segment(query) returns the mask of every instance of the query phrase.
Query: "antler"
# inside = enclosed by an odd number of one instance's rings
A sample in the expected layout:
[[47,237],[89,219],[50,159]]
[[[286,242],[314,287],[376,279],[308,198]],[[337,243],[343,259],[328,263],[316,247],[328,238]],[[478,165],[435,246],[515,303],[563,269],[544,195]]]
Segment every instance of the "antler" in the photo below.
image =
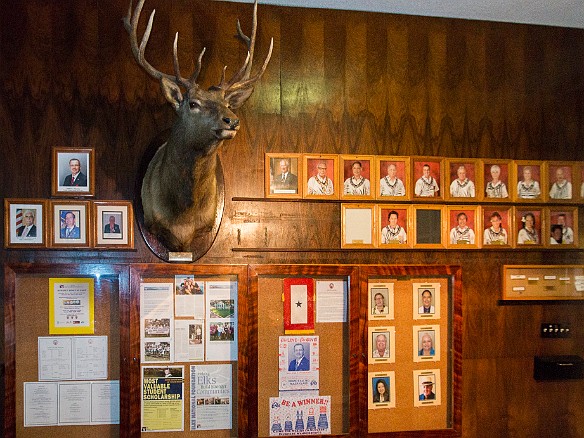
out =
[[[174,76],[164,73],[154,68],[145,58],[144,54],[152,28],[155,13],[154,9],[149,18],[148,23],[140,44],[138,44],[137,27],[140,16],[145,0],[139,0],[136,8],[132,13],[132,0],[129,6],[127,15],[123,19],[124,26],[130,37],[131,49],[138,64],[143,67],[146,72],[159,81],[164,78],[188,89],[196,87],[196,81],[201,70],[201,61],[206,49],[203,48],[197,59],[195,70],[189,79],[182,77],[180,71],[177,49],[178,41],[178,31],[175,35],[173,46],[173,56]],[[238,37],[247,45],[248,52],[245,62],[238,72],[226,83],[225,74],[226,67],[224,67],[220,82],[215,88],[222,90],[226,93],[249,87],[259,80],[265,71],[270,60],[273,48],[273,37],[271,41],[269,51],[261,69],[254,77],[250,78],[255,43],[257,23],[257,0],[255,0],[253,13],[251,38],[244,35],[238,19],[237,26]]]
[[130,37],[131,48],[135,58],[139,65],[143,67],[145,71],[154,78],[158,80],[165,78],[177,84],[189,89],[196,85],[196,81],[201,69],[201,61],[206,49],[204,47],[197,60],[195,71],[192,76],[188,79],[183,78],[180,73],[177,50],[178,36],[178,31],[175,35],[173,46],[173,61],[175,76],[164,73],[154,68],[145,58],[144,54],[152,28],[155,13],[154,9],[149,18],[148,23],[140,44],[138,44],[137,27],[140,16],[145,0],[139,0],[135,10],[132,13],[132,1],[130,1],[127,15],[123,19],[124,26]]
[[224,67],[220,82],[216,87],[226,92],[232,92],[242,88],[246,88],[252,85],[261,78],[266,69],[272,54],[273,46],[273,38],[271,39],[269,51],[262,67],[254,77],[250,78],[251,71],[253,60],[256,36],[257,22],[257,0],[255,0],[253,13],[251,37],[246,36],[242,31],[239,19],[237,22],[237,37],[247,45],[248,50],[248,54],[243,65],[237,73],[227,82],[225,82],[225,73],[226,67]]

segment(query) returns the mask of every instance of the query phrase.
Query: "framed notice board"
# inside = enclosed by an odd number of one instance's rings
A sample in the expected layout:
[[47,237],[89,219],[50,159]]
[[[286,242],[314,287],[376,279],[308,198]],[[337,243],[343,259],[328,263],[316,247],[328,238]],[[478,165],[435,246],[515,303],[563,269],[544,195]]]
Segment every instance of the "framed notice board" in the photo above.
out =
[[545,300],[584,300],[584,265],[503,265],[503,300],[517,300],[522,301]]
[[368,433],[381,433],[401,435],[405,432],[432,431],[441,436],[457,436],[461,433],[462,329],[462,306],[461,269],[456,266],[360,266],[361,319],[364,326],[362,341],[364,375],[360,401],[361,416]]

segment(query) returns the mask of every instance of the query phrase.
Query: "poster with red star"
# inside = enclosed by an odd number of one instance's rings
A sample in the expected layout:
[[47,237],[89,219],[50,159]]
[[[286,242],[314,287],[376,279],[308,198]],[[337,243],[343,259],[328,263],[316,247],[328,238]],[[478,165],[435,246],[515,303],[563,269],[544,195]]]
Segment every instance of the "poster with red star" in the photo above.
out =
[[284,303],[284,324],[285,334],[310,334],[315,332],[314,323],[315,323],[314,310],[314,280],[310,278],[286,278],[283,283],[284,289],[283,299]]

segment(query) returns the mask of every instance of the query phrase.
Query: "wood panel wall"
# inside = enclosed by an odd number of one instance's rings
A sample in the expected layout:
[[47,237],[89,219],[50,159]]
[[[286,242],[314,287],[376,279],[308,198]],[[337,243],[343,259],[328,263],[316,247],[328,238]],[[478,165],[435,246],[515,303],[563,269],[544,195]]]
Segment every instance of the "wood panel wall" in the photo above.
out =
[[[568,304],[513,306],[500,304],[502,264],[584,263],[583,251],[510,250],[506,251],[321,251],[317,249],[340,247],[340,204],[330,203],[241,201],[233,197],[263,198],[263,160],[265,152],[304,152],[571,160],[584,160],[584,31],[550,27],[340,11],[297,9],[260,5],[257,59],[264,57],[272,35],[276,43],[271,63],[251,100],[241,109],[242,127],[237,137],[224,145],[221,154],[226,176],[226,210],[215,246],[197,263],[318,263],[457,264],[463,267],[464,348],[463,353],[463,432],[465,436],[584,436],[581,413],[584,409],[584,383],[537,383],[531,378],[534,354],[582,354],[584,305]],[[134,199],[135,178],[142,154],[156,134],[170,126],[173,115],[155,84],[134,62],[121,21],[128,3],[120,0],[87,0],[56,2],[41,0],[3,0],[0,4],[0,197],[50,198],[51,147],[56,146],[95,147],[97,155],[96,199]],[[155,67],[172,72],[171,46],[175,30],[180,32],[179,57],[185,71],[203,46],[207,47],[200,82],[206,86],[217,83],[224,64],[232,74],[244,60],[244,51],[233,37],[237,17],[248,30],[251,22],[251,5],[201,0],[147,0],[144,13],[157,9],[154,27],[146,56]],[[135,251],[50,251],[0,250],[3,262],[158,262],[137,234]],[[539,323],[550,321],[571,322],[574,336],[565,340],[543,340],[538,337]],[[249,251],[245,248],[292,248],[296,251]]]

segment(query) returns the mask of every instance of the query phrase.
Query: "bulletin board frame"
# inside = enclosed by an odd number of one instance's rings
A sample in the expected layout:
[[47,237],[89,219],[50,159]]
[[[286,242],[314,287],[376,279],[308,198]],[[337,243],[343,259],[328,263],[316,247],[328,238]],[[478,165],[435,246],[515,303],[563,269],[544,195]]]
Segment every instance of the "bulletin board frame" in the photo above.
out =
[[[99,325],[94,335],[108,334],[108,352],[111,357],[113,348],[120,349],[113,354],[119,355],[119,361],[108,363],[108,369],[119,371],[120,393],[120,425],[80,426],[67,426],[66,431],[75,434],[82,429],[87,437],[102,436],[107,429],[112,427],[117,428],[122,432],[124,423],[129,420],[129,408],[127,396],[130,392],[129,382],[122,377],[127,375],[131,362],[128,357],[126,348],[129,344],[125,327],[129,326],[129,312],[124,299],[129,293],[128,266],[109,264],[4,264],[4,342],[5,376],[4,419],[3,429],[5,437],[9,438],[17,436],[22,427],[19,420],[22,414],[21,402],[17,408],[18,394],[23,389],[23,379],[18,377],[23,373],[31,376],[36,374],[36,357],[24,366],[24,372],[19,365],[17,372],[17,333],[21,333],[17,326],[17,319],[25,317],[30,321],[35,315],[30,315],[31,309],[29,305],[23,310],[17,308],[17,297],[23,294],[17,290],[20,281],[30,279],[36,282],[47,280],[47,289],[42,291],[47,301],[41,301],[46,307],[46,318],[48,318],[48,292],[48,281],[50,277],[94,277],[96,281],[117,278],[118,286],[118,296],[107,299],[107,308],[101,309],[109,314],[118,324],[119,337],[114,341],[109,334],[100,332]],[[64,432],[61,426],[31,427],[34,436],[45,436]],[[35,339],[41,336],[49,336],[49,327],[47,322],[46,329],[32,333],[32,324],[27,325],[27,331]],[[96,306],[97,318],[101,311],[99,301]],[[110,304],[111,300],[118,301],[118,306]],[[29,342],[19,337],[18,343]],[[119,316],[112,314],[114,310],[119,310]],[[29,313],[27,316],[19,314],[23,311]],[[45,317],[39,318],[35,316],[37,320],[44,321]],[[104,293],[97,288],[96,294]]]
[[[361,300],[367,300],[367,288],[370,281],[391,281],[415,284],[421,282],[445,282],[448,286],[441,291],[441,300],[447,312],[441,316],[443,328],[441,335],[447,346],[442,352],[443,367],[447,375],[441,377],[446,384],[441,386],[441,404],[445,405],[446,426],[442,427],[438,424],[427,430],[375,431],[384,432],[384,436],[449,436],[460,436],[462,432],[462,338],[463,334],[462,323],[462,270],[460,266],[449,265],[433,266],[410,266],[360,265],[360,278],[359,276]],[[364,373],[360,377],[363,381],[359,404],[362,430],[369,431],[368,392],[367,372],[377,372],[379,365],[368,365],[366,357],[360,359]],[[397,307],[394,324],[398,325],[402,315],[412,314],[412,308],[401,302],[402,310]],[[361,306],[361,331],[365,333],[371,321],[367,321],[367,306]],[[437,368],[437,362],[414,364],[414,374],[420,370]],[[405,373],[398,358],[393,366],[384,371],[396,371],[396,375]],[[412,407],[413,410],[422,409],[439,409],[440,405],[429,407]],[[411,370],[405,370],[406,374],[402,375],[402,379],[411,378]],[[377,415],[386,415],[390,410],[373,411]],[[362,336],[362,349],[367,348],[367,338]],[[424,321],[412,320],[412,327],[420,324]],[[402,406],[410,401],[406,398],[400,402]],[[438,324],[438,320],[432,320],[431,324]],[[396,357],[400,356],[399,345]]]

